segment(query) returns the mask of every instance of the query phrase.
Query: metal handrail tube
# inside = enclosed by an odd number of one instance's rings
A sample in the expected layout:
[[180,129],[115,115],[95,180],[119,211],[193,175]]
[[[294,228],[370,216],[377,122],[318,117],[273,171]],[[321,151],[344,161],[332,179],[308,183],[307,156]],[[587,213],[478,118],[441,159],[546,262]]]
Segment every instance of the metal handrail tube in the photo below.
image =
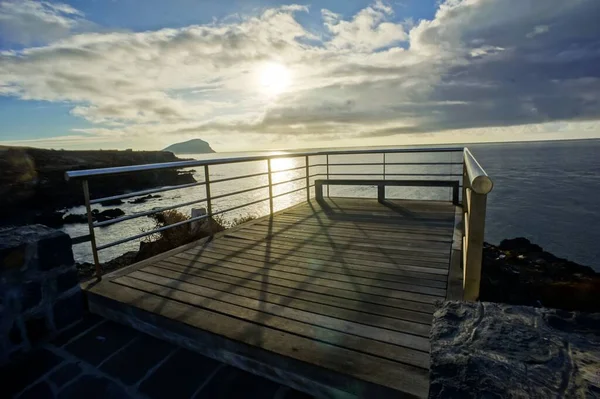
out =
[[445,148],[417,148],[397,149],[351,150],[320,151],[308,152],[295,152],[267,155],[213,159],[205,160],[183,161],[126,166],[106,168],[69,171],[65,173],[65,180],[78,179],[95,176],[102,176],[144,171],[168,169],[178,169],[208,165],[215,165],[255,161],[259,161],[267,159],[287,158],[305,156],[355,155],[368,154],[393,153],[427,153],[462,152],[464,147],[447,147]]
[[273,174],[278,173],[286,172],[291,171],[303,169],[307,168],[305,167],[307,166],[303,165],[299,167],[289,168],[290,169],[276,170],[277,171],[273,170],[272,172]]
[[140,191],[134,192],[118,195],[91,200],[90,203],[91,205],[107,201],[130,198],[138,196],[174,190],[179,189],[183,189],[203,185],[206,183],[204,182],[195,182],[197,183],[192,183],[174,186],[166,186],[159,188]]
[[228,212],[242,208],[248,206],[252,205],[269,200],[269,197],[262,199],[240,205],[213,213],[213,215],[216,215]]
[[481,194],[487,194],[491,191],[493,187],[493,183],[485,171],[467,148],[464,148],[464,162],[468,177],[470,186],[476,193]]
[[102,227],[111,225],[117,223],[136,218],[166,211],[207,201],[207,197],[203,199],[197,200],[187,202],[165,207],[158,208],[154,208],[149,211],[141,212],[130,215],[112,219],[106,221],[93,223],[93,227]]
[[276,186],[279,185],[293,182],[301,180],[305,180],[306,178],[306,176],[302,176],[297,178],[296,178],[280,182],[274,183],[273,182],[272,186]]
[[98,251],[118,245],[140,238],[176,227],[193,222],[201,220],[208,218],[208,214],[196,217],[164,226],[160,228],[146,232],[141,233],[136,235],[119,240],[97,247]]
[[254,177],[263,176],[268,174],[268,172],[262,172],[260,173],[252,174],[226,178],[214,180],[211,180],[211,184],[219,183],[224,182],[236,180],[244,178],[249,178]]
[[301,190],[306,190],[306,187],[302,187],[298,189],[297,189],[287,192],[278,194],[273,196],[273,198],[275,198],[290,194]]
[[[425,174],[398,173],[386,173],[387,176],[423,176],[442,177],[461,176],[461,174],[435,174],[431,173]],[[375,172],[371,173],[329,173],[330,176],[366,176],[381,175],[381,172]]]
[[264,185],[262,186],[254,187],[247,189],[237,191],[229,193],[223,194],[217,196],[213,196],[211,197],[213,200],[218,199],[224,198],[230,196],[237,195],[248,192],[261,189],[269,188],[269,185]]

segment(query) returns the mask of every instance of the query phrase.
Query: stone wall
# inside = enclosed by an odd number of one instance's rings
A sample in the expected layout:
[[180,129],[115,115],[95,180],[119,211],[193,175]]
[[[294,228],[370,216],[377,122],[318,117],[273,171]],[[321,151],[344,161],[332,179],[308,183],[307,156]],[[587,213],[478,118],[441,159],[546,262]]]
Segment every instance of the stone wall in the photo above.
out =
[[40,225],[30,225],[14,228],[0,230],[0,364],[4,363],[16,353],[29,350],[38,343],[51,337],[61,330],[79,320],[82,316],[84,308],[83,294],[79,286],[78,276],[73,257],[70,237],[65,233]]

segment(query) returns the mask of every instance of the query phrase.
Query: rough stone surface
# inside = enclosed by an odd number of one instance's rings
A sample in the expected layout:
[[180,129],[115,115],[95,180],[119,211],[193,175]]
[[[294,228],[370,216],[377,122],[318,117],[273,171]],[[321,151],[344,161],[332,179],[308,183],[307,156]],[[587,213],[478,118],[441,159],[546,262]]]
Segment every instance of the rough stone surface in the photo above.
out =
[[600,312],[600,273],[596,273],[593,269],[555,256],[545,251],[538,245],[532,243],[525,238],[520,237],[502,241],[499,246],[484,243],[480,295],[479,300],[483,301],[507,303],[517,305],[557,308],[573,311]]
[[61,399],[103,399],[107,398],[118,399],[126,399],[132,397],[127,392],[113,381],[107,378],[89,375],[83,376],[73,383],[67,386],[64,390],[59,393],[58,398]]
[[74,263],[70,237],[63,232],[39,225],[31,225],[14,228],[0,229],[0,299],[2,303],[0,307],[0,364],[4,363],[19,353],[31,350],[34,346],[47,341],[63,328],[74,322],[83,315],[83,295],[78,285],[77,270]]
[[60,388],[70,382],[81,373],[82,369],[78,364],[74,363],[67,363],[59,368],[55,371],[49,375],[48,379],[58,388]]
[[594,314],[481,302],[476,303],[446,302],[435,312],[431,333],[431,377],[430,398],[496,398],[529,397],[543,398],[556,397],[600,397],[600,314]]

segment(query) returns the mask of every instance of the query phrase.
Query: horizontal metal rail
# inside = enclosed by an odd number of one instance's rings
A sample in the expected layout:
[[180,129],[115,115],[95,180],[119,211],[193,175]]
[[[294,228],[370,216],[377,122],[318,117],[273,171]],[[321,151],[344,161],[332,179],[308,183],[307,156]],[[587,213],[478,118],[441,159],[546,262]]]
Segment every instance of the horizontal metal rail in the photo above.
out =
[[248,206],[252,205],[269,200],[268,196],[267,198],[262,199],[240,205],[213,213],[213,215],[216,215],[221,214],[242,208]]
[[435,148],[419,148],[364,150],[345,150],[302,152],[292,152],[269,155],[265,155],[216,159],[192,161],[183,161],[173,162],[126,166],[106,168],[69,171],[65,173],[66,180],[79,179],[96,176],[102,176],[154,170],[175,169],[180,169],[208,165],[218,165],[243,162],[258,161],[270,159],[289,158],[304,156],[353,155],[395,153],[436,153],[463,152],[464,147],[437,147]]
[[188,206],[207,201],[207,197],[202,199],[181,203],[166,207],[154,208],[149,211],[135,213],[131,215],[121,217],[108,220],[101,222],[97,222],[93,224],[93,227],[105,227],[110,225],[137,218],[170,210],[176,209],[181,207]]
[[172,186],[166,186],[155,189],[151,189],[118,195],[91,200],[90,203],[91,205],[109,201],[124,199],[135,197],[148,195],[150,194],[163,192],[194,187],[198,186],[205,185],[205,182],[198,182],[194,183]]
[[269,188],[269,184],[261,186],[255,187],[254,187],[247,189],[237,191],[229,193],[219,195],[210,197],[214,200],[241,194],[261,189],[265,189]]
[[242,179],[255,177],[264,176],[268,175],[268,172],[263,172],[254,174],[238,176],[227,178],[211,180],[211,184],[226,182]]
[[118,245],[144,237],[149,235],[154,234],[193,222],[202,220],[208,218],[208,215],[204,215],[195,217],[182,221],[165,226],[146,232],[145,232],[116,241],[103,245],[97,247],[98,251]]

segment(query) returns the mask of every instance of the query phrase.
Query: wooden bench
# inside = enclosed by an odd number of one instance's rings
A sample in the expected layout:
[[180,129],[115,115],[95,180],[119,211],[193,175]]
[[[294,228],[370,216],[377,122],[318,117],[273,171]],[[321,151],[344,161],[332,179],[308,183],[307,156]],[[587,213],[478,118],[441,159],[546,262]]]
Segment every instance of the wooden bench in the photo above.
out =
[[399,186],[422,187],[450,187],[453,191],[452,202],[455,206],[459,204],[459,181],[441,180],[374,180],[352,179],[317,179],[315,182],[315,194],[317,201],[323,201],[323,185],[345,185],[350,186],[354,185],[367,186],[377,186],[378,190],[378,200],[381,204],[385,199],[385,186]]

